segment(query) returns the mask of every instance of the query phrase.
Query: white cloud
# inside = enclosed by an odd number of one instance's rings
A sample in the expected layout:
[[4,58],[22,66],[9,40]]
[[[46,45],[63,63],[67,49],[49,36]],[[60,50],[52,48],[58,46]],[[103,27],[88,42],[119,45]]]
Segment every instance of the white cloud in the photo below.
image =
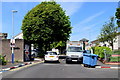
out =
[[83,25],[80,25],[84,27],[74,27],[72,31],[74,35],[75,34],[79,34],[78,33],[80,34],[90,30],[98,24],[99,23],[97,23],[90,25],[85,25],[87,26]]
[[[97,26],[99,23],[98,22],[93,24],[88,24],[90,25],[87,24],[86,26],[86,23],[90,23],[92,21],[96,18],[103,14],[105,12],[103,11],[98,13],[97,13],[85,19],[77,24],[73,26],[72,33],[70,39],[73,40],[75,39],[78,40],[78,37],[80,39],[84,37],[88,38],[89,40],[90,38],[90,34],[93,29],[97,28]],[[83,37],[83,35],[84,35],[84,36]]]
[[83,3],[84,2],[78,2],[80,3],[74,2],[59,2],[59,3],[63,9],[64,10],[65,10],[67,15],[70,16],[74,14],[82,7]]
[[78,24],[74,25],[73,26],[73,30],[72,28],[73,33],[77,33],[81,31],[86,31],[84,30],[90,29],[98,24],[95,24],[97,23],[90,25],[85,25],[85,23],[89,23],[90,22],[97,17],[103,14],[105,12],[103,11],[98,13],[97,13],[79,22]]
[[79,25],[87,23],[91,21],[97,17],[103,14],[104,13],[106,12],[103,11],[98,13],[97,13],[87,18],[82,21],[81,21],[77,24],[73,26],[79,26]]

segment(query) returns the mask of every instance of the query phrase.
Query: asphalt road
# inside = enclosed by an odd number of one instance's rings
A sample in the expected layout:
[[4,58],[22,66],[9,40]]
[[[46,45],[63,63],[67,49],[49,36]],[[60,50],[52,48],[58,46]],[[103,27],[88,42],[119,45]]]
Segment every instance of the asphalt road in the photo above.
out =
[[114,69],[100,69],[90,68],[86,68],[82,66],[81,65],[76,63],[66,64],[64,60],[60,60],[60,63],[42,63],[34,65],[29,67],[14,71],[10,71],[2,73],[3,78],[118,78],[118,70]]

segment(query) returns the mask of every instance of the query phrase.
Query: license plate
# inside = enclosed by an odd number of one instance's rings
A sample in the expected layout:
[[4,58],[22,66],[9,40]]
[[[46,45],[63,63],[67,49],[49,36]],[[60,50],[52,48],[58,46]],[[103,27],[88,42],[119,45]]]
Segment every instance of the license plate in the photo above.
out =
[[55,56],[51,56],[49,57],[53,57]]
[[78,61],[76,60],[71,60],[74,61]]

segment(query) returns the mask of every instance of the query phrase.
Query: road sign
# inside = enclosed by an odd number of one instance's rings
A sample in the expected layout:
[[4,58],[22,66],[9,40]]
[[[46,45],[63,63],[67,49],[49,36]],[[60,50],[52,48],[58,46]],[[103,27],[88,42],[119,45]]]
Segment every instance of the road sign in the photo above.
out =
[[11,42],[10,47],[15,47],[15,44],[12,44]]
[[11,39],[10,42],[11,43],[15,44],[15,39]]
[[10,42],[10,47],[15,47],[15,39],[11,39]]

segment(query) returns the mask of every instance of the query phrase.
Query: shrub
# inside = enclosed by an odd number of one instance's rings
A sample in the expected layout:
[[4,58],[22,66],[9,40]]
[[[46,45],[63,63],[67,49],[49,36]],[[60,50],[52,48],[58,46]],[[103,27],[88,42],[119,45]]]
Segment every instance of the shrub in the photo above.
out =
[[120,62],[120,57],[110,57],[110,62]]
[[4,56],[0,55],[0,65],[6,65],[7,63],[7,61],[5,61]]
[[120,50],[115,50],[117,51],[113,51],[113,54],[119,54],[120,56]]
[[44,58],[44,53],[38,53],[38,57],[43,58]]
[[102,46],[104,47],[95,47],[94,52],[96,54],[101,58],[104,58],[104,50],[106,50],[106,54],[110,56],[112,54],[112,50],[110,48],[106,47]]

